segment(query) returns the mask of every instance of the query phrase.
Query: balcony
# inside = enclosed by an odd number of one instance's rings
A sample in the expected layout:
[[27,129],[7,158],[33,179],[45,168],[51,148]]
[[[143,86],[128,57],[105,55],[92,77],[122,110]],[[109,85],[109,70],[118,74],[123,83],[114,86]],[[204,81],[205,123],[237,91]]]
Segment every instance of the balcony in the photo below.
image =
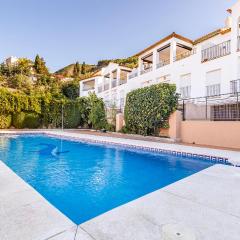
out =
[[231,54],[231,42],[230,40],[222,43],[209,48],[202,50],[202,63],[216,59],[227,55]]
[[140,74],[143,75],[144,74],[152,71],[152,66],[145,68],[142,70],[141,70]]
[[157,69],[165,66],[170,64],[170,59],[165,59],[163,60],[159,60],[159,64],[158,62],[156,66]]
[[128,82],[127,81],[126,79],[120,79],[119,82],[118,86],[119,84],[119,86],[124,84]]
[[83,91],[90,91],[95,89],[95,87],[94,86],[84,85],[83,86]]
[[240,92],[240,79],[236,80],[234,80],[230,82],[230,93],[234,94]]
[[195,48],[190,51],[186,51],[182,53],[177,55],[174,57],[174,61],[178,61],[184,59],[193,55],[196,54],[196,48]]
[[104,86],[100,85],[98,87],[98,93],[101,93],[103,91],[103,87]]
[[109,86],[110,84],[109,83],[105,83],[103,88],[105,92],[106,91],[109,90]]
[[133,72],[129,74],[129,79],[130,79],[134,78],[138,76],[138,72],[136,71],[137,72]]
[[117,79],[113,79],[111,83],[111,87],[114,88],[117,86]]
[[237,43],[237,51],[240,51],[240,36],[238,36]]

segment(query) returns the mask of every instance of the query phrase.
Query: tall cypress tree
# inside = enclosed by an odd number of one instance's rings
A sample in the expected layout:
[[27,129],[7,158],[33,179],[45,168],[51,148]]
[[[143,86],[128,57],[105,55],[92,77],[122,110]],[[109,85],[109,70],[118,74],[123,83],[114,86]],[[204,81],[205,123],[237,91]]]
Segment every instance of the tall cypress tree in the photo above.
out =
[[74,66],[73,72],[73,76],[75,77],[79,77],[80,71],[80,65],[78,61],[77,61]]
[[86,74],[86,65],[84,61],[81,67],[81,74],[84,74],[82,75]]
[[48,74],[49,72],[46,66],[46,64],[43,58],[39,58],[41,57],[37,54],[35,58],[34,64],[34,68],[37,74]]

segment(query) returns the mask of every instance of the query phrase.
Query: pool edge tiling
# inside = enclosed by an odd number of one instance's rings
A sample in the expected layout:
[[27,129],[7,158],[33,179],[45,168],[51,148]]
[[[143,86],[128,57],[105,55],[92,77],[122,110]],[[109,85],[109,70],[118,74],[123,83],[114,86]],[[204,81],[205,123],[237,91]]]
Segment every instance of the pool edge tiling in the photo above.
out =
[[28,131],[20,130],[1,130],[0,134],[45,134],[50,136],[57,137],[65,138],[68,140],[77,140],[96,143],[101,143],[105,144],[118,145],[125,147],[140,149],[157,152],[168,153],[175,155],[180,155],[194,157],[198,157],[204,159],[212,160],[217,163],[230,164],[234,166],[240,167],[240,152],[238,151],[224,150],[205,147],[193,146],[188,146],[175,143],[171,143],[152,142],[140,140],[128,139],[118,138],[106,136],[99,136],[87,134],[68,132],[69,131],[53,130],[34,130]]

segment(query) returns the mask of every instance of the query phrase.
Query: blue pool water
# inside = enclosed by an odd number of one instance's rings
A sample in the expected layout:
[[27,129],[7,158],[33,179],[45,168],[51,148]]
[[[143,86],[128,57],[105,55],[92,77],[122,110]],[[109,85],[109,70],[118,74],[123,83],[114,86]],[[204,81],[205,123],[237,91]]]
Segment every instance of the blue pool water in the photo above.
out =
[[208,167],[213,164],[205,160],[195,159],[184,157],[126,149],[114,146],[107,146],[83,143],[54,138],[43,135],[22,135],[13,137],[0,137],[0,159],[4,161],[10,168],[40,193],[50,202],[62,212],[77,224],[79,224],[116,207],[154,191]]

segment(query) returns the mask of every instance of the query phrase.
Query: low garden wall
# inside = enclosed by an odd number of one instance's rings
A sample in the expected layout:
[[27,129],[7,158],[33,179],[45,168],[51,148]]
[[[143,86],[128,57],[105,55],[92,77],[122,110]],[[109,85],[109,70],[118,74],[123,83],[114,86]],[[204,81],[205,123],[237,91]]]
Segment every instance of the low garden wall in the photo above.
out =
[[240,149],[240,121],[233,122],[235,121],[181,121],[181,141],[185,143],[193,143],[203,145],[222,147],[235,148]]

